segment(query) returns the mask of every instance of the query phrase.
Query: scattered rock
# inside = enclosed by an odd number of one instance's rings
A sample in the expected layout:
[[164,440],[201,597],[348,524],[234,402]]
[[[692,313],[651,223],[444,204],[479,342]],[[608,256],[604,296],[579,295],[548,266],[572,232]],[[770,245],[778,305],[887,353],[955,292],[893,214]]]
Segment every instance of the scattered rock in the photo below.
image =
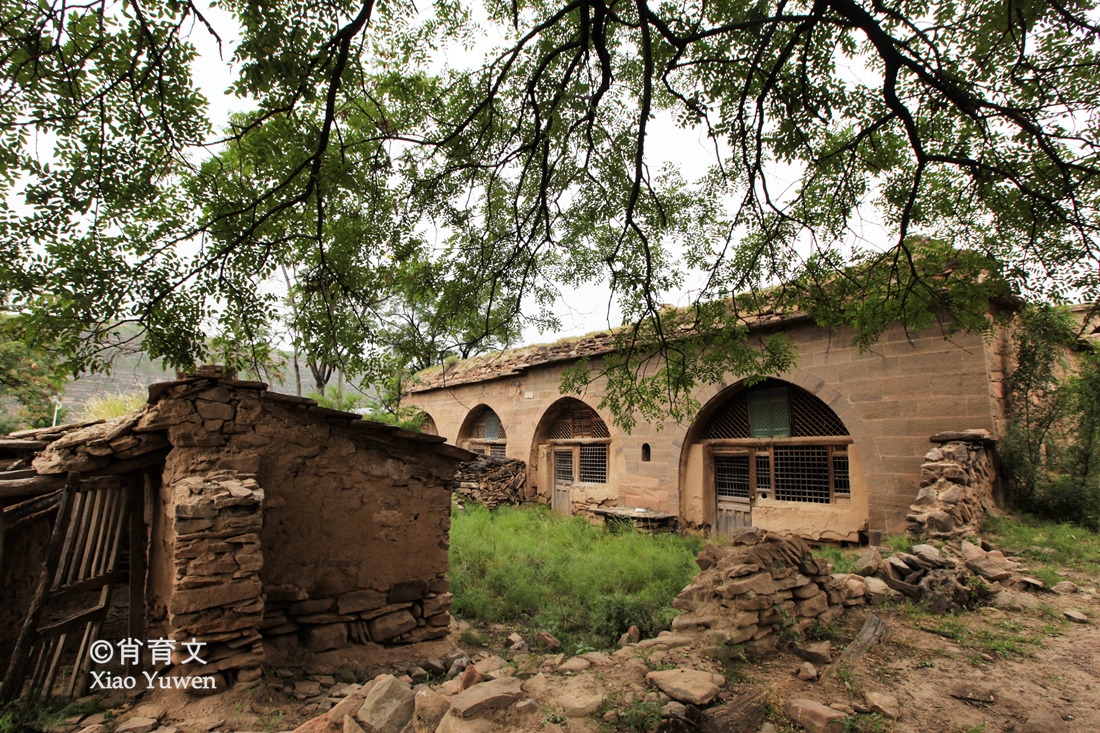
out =
[[573,657],[564,662],[557,667],[557,671],[562,673],[575,672],[580,672],[586,670],[592,666],[592,663],[587,660],[580,657]]
[[793,699],[786,702],[785,709],[787,716],[811,733],[843,733],[844,727],[845,714],[814,701],[805,699]]
[[672,670],[649,672],[645,678],[647,683],[655,686],[670,697],[680,702],[696,705],[706,705],[716,697],[725,680],[721,675],[691,669],[679,668]]
[[812,663],[807,661],[802,664],[797,672],[797,677],[802,680],[807,681],[817,680],[818,675],[818,671]]
[[149,733],[158,727],[158,722],[155,718],[141,717],[132,717],[119,724],[115,729],[115,733]]
[[1015,611],[1039,609],[1040,603],[1036,596],[1026,593],[1016,593],[1009,591],[1000,591],[993,596],[991,603],[997,608]]
[[556,652],[561,648],[561,643],[556,637],[546,632],[539,632],[536,636],[534,641],[536,648],[543,649],[547,651]]
[[826,665],[832,663],[831,647],[831,643],[827,641],[809,643],[801,644],[795,647],[795,653],[803,659],[809,662],[820,665]]
[[1072,609],[1063,610],[1063,616],[1074,623],[1083,624],[1089,624],[1089,618],[1082,612]]
[[513,677],[504,677],[499,679],[477,684],[459,694],[451,704],[451,713],[460,718],[467,718],[474,717],[482,712],[507,707],[524,697],[521,680]]
[[1071,581],[1062,581],[1051,587],[1052,591],[1059,594],[1070,594],[1078,592],[1079,588],[1078,585]]
[[418,689],[414,696],[414,711],[412,720],[413,732],[418,733],[433,733],[450,707],[450,701],[442,695],[429,689]]
[[408,684],[390,674],[376,680],[356,715],[357,720],[365,724],[378,733],[399,733],[412,719],[415,709],[415,696]]
[[877,713],[894,720],[898,719],[900,712],[900,707],[897,698],[893,695],[887,693],[868,691],[864,696],[869,707],[872,713]]
[[476,666],[468,666],[462,673],[459,685],[459,690],[465,690],[477,684],[481,681],[481,676]]

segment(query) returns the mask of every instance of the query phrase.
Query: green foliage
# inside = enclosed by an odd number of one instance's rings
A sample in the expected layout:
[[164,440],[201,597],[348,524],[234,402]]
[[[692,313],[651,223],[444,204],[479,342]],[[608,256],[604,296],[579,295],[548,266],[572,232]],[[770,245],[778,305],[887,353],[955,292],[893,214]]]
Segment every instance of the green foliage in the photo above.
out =
[[330,385],[326,386],[323,392],[310,392],[306,396],[317,401],[318,405],[325,408],[350,412],[363,406],[365,399],[363,395],[356,390],[345,388],[341,385]]
[[810,626],[805,630],[804,635],[808,641],[833,641],[839,639],[840,631],[836,621],[822,622],[818,619],[814,619]]
[[[59,398],[64,380],[57,368],[52,355],[44,350],[30,347],[21,339],[23,335],[11,329],[14,324],[5,316],[0,322],[0,395],[7,403],[0,415],[0,430],[4,434],[23,428],[46,427],[52,425],[55,408],[54,401]],[[64,416],[63,409],[58,416],[60,421]],[[18,405],[14,410],[11,402]]]
[[854,565],[860,554],[859,550],[845,549],[829,545],[823,545],[814,549],[812,555],[817,558],[823,558],[832,564],[834,568],[833,572],[840,573],[851,573]]
[[662,718],[662,708],[659,702],[652,702],[636,701],[631,705],[619,711],[619,720],[626,730],[642,733],[650,733],[657,730]]
[[903,552],[907,553],[911,551],[913,544],[912,539],[906,535],[891,535],[884,538],[885,544],[897,552]]
[[1019,517],[1001,516],[988,516],[982,529],[998,546],[1019,554],[1045,583],[1052,584],[1063,579],[1054,573],[1068,567],[1093,575],[1100,574],[1100,533],[1070,523],[1056,523],[1039,517],[1024,515]]
[[888,720],[880,714],[875,713],[873,714],[857,714],[848,716],[844,721],[844,733],[889,733],[890,729],[890,725]]
[[81,419],[86,420],[110,419],[126,415],[142,408],[147,403],[147,394],[142,392],[123,393],[101,393],[93,396],[85,401],[81,414]]
[[[751,379],[790,368],[795,355],[781,335],[749,337],[750,322],[800,311],[828,326],[849,326],[862,347],[891,326],[983,329],[986,299],[1009,285],[1042,301],[1100,300],[1099,209],[1096,2],[1003,4],[975,0],[889,5],[867,1],[788,4],[786,0],[610,5],[542,0],[410,3],[219,2],[232,21],[215,28],[188,2],[3,2],[0,6],[0,284],[27,344],[56,349],[68,372],[108,369],[110,350],[139,330],[144,349],[176,368],[215,358],[259,369],[283,334],[309,362],[374,381],[511,342],[525,325],[554,326],[550,306],[563,287],[602,286],[625,326],[615,337],[619,356],[568,376],[567,390],[607,376],[606,405],[626,430],[638,419],[693,414],[692,387],[732,375]],[[193,76],[196,34],[237,40],[223,60],[237,114],[217,130]],[[669,130],[714,148],[691,180],[663,141],[679,141]],[[850,251],[854,232],[869,219],[887,230],[874,251]],[[271,286],[282,270],[288,298]],[[691,290],[681,310],[664,307]]]
[[585,643],[597,648],[611,647],[630,625],[637,625],[647,637],[668,626],[676,612],[670,607],[673,599],[698,571],[693,558],[700,548],[698,540],[670,534],[650,535],[642,533],[611,534],[577,517],[566,518],[543,508],[501,508],[491,512],[475,505],[453,514],[451,532],[451,581],[455,599],[451,610],[459,617],[479,621],[525,623],[551,632],[569,647]]
[[1009,424],[999,449],[1008,478],[1008,500],[1024,511],[1061,521],[1069,521],[1100,530],[1100,354],[1090,348],[1079,354],[1069,350],[1076,343],[1076,324],[1065,310],[1044,306],[1033,306],[1020,311],[1013,337],[1015,367],[1005,380]]

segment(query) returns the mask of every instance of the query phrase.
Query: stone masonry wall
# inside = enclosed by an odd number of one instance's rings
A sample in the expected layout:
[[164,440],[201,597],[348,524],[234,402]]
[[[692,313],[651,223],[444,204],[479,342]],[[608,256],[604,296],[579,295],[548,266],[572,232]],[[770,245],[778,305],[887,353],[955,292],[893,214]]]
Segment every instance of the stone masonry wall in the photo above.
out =
[[921,467],[920,489],[907,517],[908,533],[916,539],[942,539],[946,540],[978,535],[983,519],[994,504],[996,474],[993,455],[993,438],[987,431],[978,429],[955,433],[943,433],[932,436],[931,441],[939,445],[928,452]]
[[253,482],[260,491],[263,522],[257,531],[262,563],[249,587],[259,585],[265,608],[255,627],[265,640],[284,646],[302,644],[314,652],[345,647],[351,643],[406,643],[441,637],[449,630],[448,541],[451,479],[458,461],[471,455],[441,444],[444,439],[359,420],[356,415],[320,408],[312,400],[265,392],[261,384],[202,378],[161,387],[141,426],[166,428],[172,448],[165,465],[164,480],[170,495],[193,477],[228,471]]
[[[249,681],[260,677],[260,666],[264,659],[262,639],[258,629],[263,619],[264,599],[259,573],[264,563],[259,543],[263,520],[261,508],[265,494],[254,479],[224,472],[216,475],[184,477],[170,486],[165,513],[173,563],[172,578],[166,604],[164,622],[171,638],[178,642],[173,659],[182,674],[212,674],[226,670],[237,670],[237,680]],[[206,664],[185,664],[188,656],[182,644],[191,640],[202,642],[205,646],[200,657]]]

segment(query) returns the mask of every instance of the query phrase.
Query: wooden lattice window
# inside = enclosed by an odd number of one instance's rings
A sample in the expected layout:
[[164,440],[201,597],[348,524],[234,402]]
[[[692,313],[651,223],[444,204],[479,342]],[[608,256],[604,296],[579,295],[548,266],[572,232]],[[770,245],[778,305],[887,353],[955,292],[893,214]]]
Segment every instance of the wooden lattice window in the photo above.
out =
[[489,455],[502,458],[506,456],[506,448],[507,434],[504,426],[498,415],[491,408],[481,407],[474,416],[469,431],[468,445],[469,449]]
[[565,409],[559,414],[551,428],[549,438],[554,439],[595,438],[609,438],[610,434],[606,424],[592,408],[584,405],[578,405]]
[[849,432],[836,414],[821,400],[800,388],[774,380],[767,380],[763,384],[742,390],[718,410],[711,419],[703,437],[709,440],[773,437],[825,437],[848,436]]
[[[742,390],[713,414],[702,436],[714,451],[713,470],[715,492],[719,499],[769,498],[784,501],[830,503],[838,497],[850,497],[848,446],[851,442],[848,431],[835,413],[819,399],[804,390],[777,380],[767,380],[763,384]],[[822,438],[821,444],[806,438]]]

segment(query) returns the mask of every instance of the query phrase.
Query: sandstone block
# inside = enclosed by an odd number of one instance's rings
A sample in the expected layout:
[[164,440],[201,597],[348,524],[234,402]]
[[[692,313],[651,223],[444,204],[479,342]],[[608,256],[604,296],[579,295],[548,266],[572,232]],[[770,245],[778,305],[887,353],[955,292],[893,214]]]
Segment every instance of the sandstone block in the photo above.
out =
[[806,600],[795,602],[794,607],[795,616],[804,617],[811,617],[816,616],[828,609],[829,604],[827,599],[826,594],[822,593]]
[[775,591],[775,582],[768,573],[760,573],[755,575],[732,579],[725,584],[723,594],[740,595],[751,591],[762,595],[771,593]]
[[844,733],[844,721],[847,716],[840,712],[815,701],[804,699],[793,699],[786,702],[785,711],[789,717],[811,733]]
[[365,698],[355,717],[369,729],[380,733],[399,733],[412,720],[415,710],[415,696],[408,684],[391,675],[387,675],[376,681]]
[[183,590],[177,589],[172,592],[168,606],[172,614],[184,614],[231,604],[260,596],[262,589],[260,581],[253,577],[223,584]]
[[897,698],[893,695],[886,693],[869,691],[865,693],[865,697],[867,704],[870,708],[872,713],[876,713],[892,719],[898,719],[900,712],[900,706]]
[[498,679],[476,684],[460,693],[451,704],[451,712],[459,718],[469,718],[474,717],[483,712],[507,707],[525,696],[522,688],[523,682],[515,677],[503,677]]
[[412,581],[403,581],[392,586],[388,594],[387,601],[390,604],[411,602],[423,598],[427,593],[427,583],[422,580],[414,580]]
[[426,617],[435,615],[449,608],[453,600],[453,594],[448,592],[436,595],[435,597],[424,599],[422,606],[423,610],[423,615]]
[[350,592],[340,595],[337,600],[337,612],[341,614],[353,614],[376,609],[386,605],[386,594],[372,589],[365,589]]
[[417,621],[408,610],[402,610],[373,619],[368,622],[368,628],[371,640],[377,643],[385,641],[417,628]]
[[434,733],[440,722],[450,707],[450,701],[442,695],[429,689],[420,689],[414,695],[414,711],[412,723],[414,733]]
[[721,675],[690,669],[680,668],[672,670],[650,672],[646,676],[646,682],[658,688],[663,692],[679,702],[697,705],[706,705],[716,697],[725,681]]
[[329,624],[311,625],[305,627],[304,636],[304,644],[310,651],[317,652],[346,648],[348,644],[348,631],[346,622]]

